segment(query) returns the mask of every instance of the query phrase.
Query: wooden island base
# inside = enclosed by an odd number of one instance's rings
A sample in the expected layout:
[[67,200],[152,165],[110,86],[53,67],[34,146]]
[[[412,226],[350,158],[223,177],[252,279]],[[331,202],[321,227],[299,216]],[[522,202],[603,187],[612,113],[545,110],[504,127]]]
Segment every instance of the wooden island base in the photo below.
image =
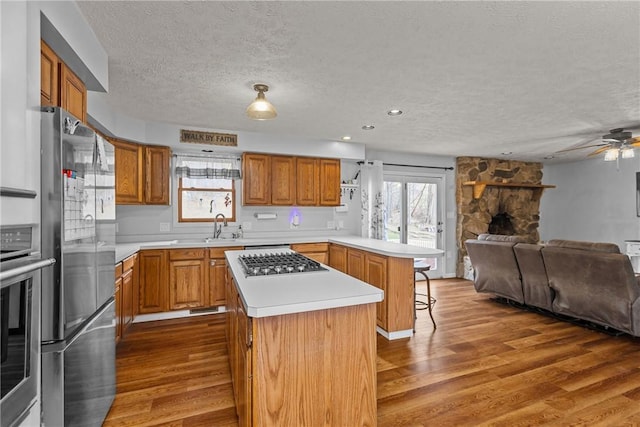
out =
[[248,318],[232,278],[226,286],[232,307],[227,313],[227,328],[232,377],[240,426],[330,425],[377,426],[376,381],[376,307],[374,303],[266,317]]

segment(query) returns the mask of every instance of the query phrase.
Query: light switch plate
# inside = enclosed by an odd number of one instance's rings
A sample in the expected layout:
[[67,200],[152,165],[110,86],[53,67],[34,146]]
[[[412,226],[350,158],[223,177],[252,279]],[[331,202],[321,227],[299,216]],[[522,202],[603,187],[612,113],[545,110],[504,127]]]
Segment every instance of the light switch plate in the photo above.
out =
[[335,227],[335,221],[327,221],[327,228],[330,229],[334,229]]

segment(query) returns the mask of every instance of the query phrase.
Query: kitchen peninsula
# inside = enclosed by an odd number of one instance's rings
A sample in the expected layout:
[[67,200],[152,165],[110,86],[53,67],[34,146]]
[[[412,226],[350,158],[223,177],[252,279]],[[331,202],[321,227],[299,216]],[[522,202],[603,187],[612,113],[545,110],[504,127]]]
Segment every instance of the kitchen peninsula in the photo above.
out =
[[279,250],[277,255],[271,255],[273,250],[226,251],[228,267],[227,288],[227,336],[233,383],[240,425],[376,425],[376,327],[375,304],[383,300],[383,291],[331,268],[320,267],[319,271],[298,271],[274,273],[273,264],[269,275],[247,276],[240,262],[243,258],[253,261],[266,258],[290,259],[294,255],[303,258],[295,252],[287,249]]

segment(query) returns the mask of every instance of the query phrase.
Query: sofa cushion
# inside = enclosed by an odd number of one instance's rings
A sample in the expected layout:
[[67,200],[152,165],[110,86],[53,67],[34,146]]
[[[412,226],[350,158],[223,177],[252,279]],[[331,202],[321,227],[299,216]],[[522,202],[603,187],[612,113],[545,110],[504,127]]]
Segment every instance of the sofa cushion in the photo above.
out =
[[574,249],[597,252],[616,253],[618,254],[621,253],[618,245],[611,243],[590,242],[582,241],[565,240],[559,239],[555,239],[547,242],[546,246],[554,247],[558,247]]
[[496,241],[516,243],[524,243],[527,241],[525,237],[514,235],[507,235],[485,234],[480,234],[477,240],[488,241]]
[[551,311],[554,294],[552,289],[549,285],[546,271],[541,251],[544,246],[539,244],[519,243],[513,247],[521,274],[524,302],[525,304]]

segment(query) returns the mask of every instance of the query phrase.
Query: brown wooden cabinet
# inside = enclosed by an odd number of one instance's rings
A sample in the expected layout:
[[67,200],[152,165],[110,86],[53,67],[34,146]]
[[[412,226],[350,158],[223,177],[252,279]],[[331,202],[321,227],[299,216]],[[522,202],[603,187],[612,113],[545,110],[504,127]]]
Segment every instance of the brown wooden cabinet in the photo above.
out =
[[314,158],[298,157],[296,159],[296,204],[302,206],[318,206],[319,182],[319,167],[318,160]]
[[60,64],[60,87],[60,106],[83,122],[86,122],[86,113],[87,93],[85,85],[79,77],[68,68],[62,61]]
[[275,205],[290,206],[294,205],[309,206],[338,206],[340,202],[340,159],[333,159],[281,156],[253,153],[243,153],[243,205]]
[[58,74],[60,60],[53,50],[43,41],[41,39],[41,106],[59,106],[59,78]]
[[116,344],[121,340],[122,334],[122,268],[122,263],[118,263],[115,267],[115,292],[114,296],[115,302],[115,338]]
[[295,158],[290,156],[271,156],[271,204],[289,206],[294,205],[296,201],[296,187],[295,183],[296,177],[296,165]]
[[208,300],[209,296],[208,287],[208,281],[207,258],[205,254],[205,249],[176,249],[169,251],[169,310],[176,310],[198,308],[202,308],[208,306]]
[[329,265],[339,271],[343,273],[347,274],[347,248],[344,246],[332,243],[329,246]]
[[66,110],[83,122],[86,122],[86,115],[87,91],[84,83],[56,54],[42,39],[41,41],[41,105],[46,106],[59,106]]
[[[384,291],[386,297],[387,293],[387,257],[367,252],[364,257],[364,277],[360,279]],[[383,328],[387,328],[387,305],[384,300],[376,304],[376,317],[377,325]],[[350,248],[348,252],[352,252]]]
[[144,145],[119,139],[109,138],[110,142],[114,145],[115,151],[116,186],[116,204],[147,204],[170,205],[170,163],[171,151],[170,147]]
[[302,254],[323,264],[329,264],[329,243],[302,243],[300,244],[292,244],[291,249]]
[[244,247],[226,247],[224,248],[213,248],[209,249],[209,306],[216,306],[227,305],[226,288],[226,284],[227,264],[224,252],[228,250],[242,250]]
[[357,249],[349,248],[347,250],[347,274],[360,280],[365,281],[365,252]]
[[413,306],[414,302],[413,287],[413,259],[386,256],[337,244],[331,243],[329,247],[329,266],[366,282],[383,290],[384,294],[384,300],[376,304],[376,320],[379,327],[391,334],[400,331],[405,332],[413,328]]
[[168,277],[167,250],[144,250],[139,252],[140,278],[140,301],[139,310],[142,314],[168,311],[169,306],[168,295]]
[[270,162],[271,158],[269,155],[252,153],[243,153],[242,161],[243,175],[243,205],[267,205],[271,204],[271,184],[270,175],[271,171]]
[[340,194],[341,196],[340,180],[341,172],[339,159],[319,159],[319,206],[340,206]]
[[139,144],[117,139],[108,139],[114,146],[115,155],[116,187],[116,204],[141,204],[143,201],[143,186],[144,180],[143,157],[143,147]]
[[170,177],[171,173],[170,166],[171,148],[163,146],[144,146],[144,152],[145,166],[144,171],[145,183],[144,200],[145,204],[170,205]]

